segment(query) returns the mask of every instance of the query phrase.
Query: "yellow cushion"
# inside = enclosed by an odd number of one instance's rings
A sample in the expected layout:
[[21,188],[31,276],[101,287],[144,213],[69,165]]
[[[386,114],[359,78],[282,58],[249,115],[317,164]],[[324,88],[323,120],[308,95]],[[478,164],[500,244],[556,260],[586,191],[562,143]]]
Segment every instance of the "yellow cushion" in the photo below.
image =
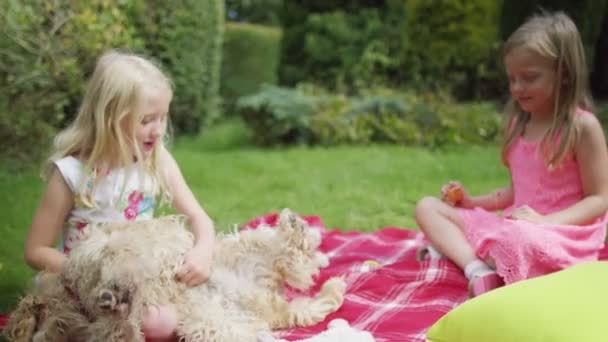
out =
[[608,263],[599,261],[580,264],[559,272],[510,285],[487,293],[464,303],[447,314],[434,324],[427,332],[427,342],[501,342],[505,341],[528,342],[565,342],[608,341]]

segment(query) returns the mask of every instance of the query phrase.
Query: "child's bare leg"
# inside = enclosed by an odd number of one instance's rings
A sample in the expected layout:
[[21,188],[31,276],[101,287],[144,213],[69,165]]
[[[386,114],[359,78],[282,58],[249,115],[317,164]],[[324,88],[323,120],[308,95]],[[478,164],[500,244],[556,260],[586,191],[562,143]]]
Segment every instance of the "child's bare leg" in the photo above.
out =
[[[493,289],[503,284],[501,279],[492,268],[495,267],[493,260],[489,258],[485,261],[478,259],[473,249],[465,237],[462,229],[464,223],[454,208],[436,198],[430,197],[425,197],[416,205],[416,219],[419,226],[436,249],[450,259],[464,271],[465,275],[469,280],[469,295],[472,297],[477,296]],[[491,262],[492,267],[487,262]]]
[[462,230],[463,223],[457,212],[452,207],[436,198],[432,197],[425,197],[417,203],[415,212],[417,224],[431,242],[434,248],[447,257],[463,269],[471,262],[477,259],[474,251],[466,239]]

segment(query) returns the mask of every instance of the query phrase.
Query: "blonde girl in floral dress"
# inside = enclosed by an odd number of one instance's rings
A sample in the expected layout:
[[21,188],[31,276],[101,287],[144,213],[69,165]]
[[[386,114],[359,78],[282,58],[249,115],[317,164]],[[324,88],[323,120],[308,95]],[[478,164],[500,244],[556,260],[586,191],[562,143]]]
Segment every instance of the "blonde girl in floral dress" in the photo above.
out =
[[[192,286],[205,282],[209,275],[214,237],[213,222],[199,204],[186,183],[176,162],[165,147],[170,102],[172,98],[171,82],[153,63],[137,55],[109,51],[100,57],[88,85],[79,111],[74,121],[55,138],[54,149],[45,172],[47,180],[46,189],[33,219],[25,245],[25,257],[28,264],[36,270],[60,272],[67,256],[84,227],[89,223],[151,219],[158,203],[164,201],[171,204],[178,212],[186,216],[195,236],[195,245],[185,256],[182,269],[176,275],[177,279]],[[177,324],[177,315],[171,303],[161,306],[149,307],[142,322],[143,332],[148,340],[173,340]],[[59,248],[55,247],[59,239]]]

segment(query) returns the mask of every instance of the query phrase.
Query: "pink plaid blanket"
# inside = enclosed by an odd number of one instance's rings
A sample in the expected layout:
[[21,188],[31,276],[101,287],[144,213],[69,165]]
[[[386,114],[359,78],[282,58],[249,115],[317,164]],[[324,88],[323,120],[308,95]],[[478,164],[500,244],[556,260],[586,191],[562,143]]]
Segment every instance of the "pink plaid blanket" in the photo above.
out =
[[[426,242],[419,231],[389,227],[368,233],[327,230],[318,216],[307,216],[306,220],[310,225],[319,228],[323,237],[321,248],[330,258],[330,265],[321,272],[318,279],[320,283],[331,276],[340,275],[345,277],[347,284],[347,292],[343,306],[321,323],[312,327],[295,329],[279,333],[280,337],[287,340],[295,340],[307,338],[326,330],[327,323],[336,318],[346,319],[352,327],[370,332],[378,342],[391,341],[404,341],[420,342],[425,341],[425,331],[443,315],[467,299],[466,280],[460,270],[452,263],[446,260],[439,260],[419,262],[415,259],[415,251]],[[262,224],[275,225],[277,221],[277,213],[253,219],[244,228],[255,228]],[[608,247],[601,251],[600,259],[608,259]],[[6,316],[0,315],[0,330],[6,324]],[[317,288],[312,288],[311,293],[316,292]],[[289,293],[292,297],[298,293]]]

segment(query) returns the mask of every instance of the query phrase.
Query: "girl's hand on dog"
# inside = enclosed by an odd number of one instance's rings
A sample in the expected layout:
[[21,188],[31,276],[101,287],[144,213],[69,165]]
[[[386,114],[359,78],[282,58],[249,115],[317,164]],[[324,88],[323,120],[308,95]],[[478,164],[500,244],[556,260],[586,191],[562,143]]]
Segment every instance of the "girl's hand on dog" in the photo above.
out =
[[176,276],[177,280],[182,282],[189,286],[197,286],[207,281],[210,275],[211,267],[211,252],[197,246],[195,246],[185,255],[183,264],[181,269]]

